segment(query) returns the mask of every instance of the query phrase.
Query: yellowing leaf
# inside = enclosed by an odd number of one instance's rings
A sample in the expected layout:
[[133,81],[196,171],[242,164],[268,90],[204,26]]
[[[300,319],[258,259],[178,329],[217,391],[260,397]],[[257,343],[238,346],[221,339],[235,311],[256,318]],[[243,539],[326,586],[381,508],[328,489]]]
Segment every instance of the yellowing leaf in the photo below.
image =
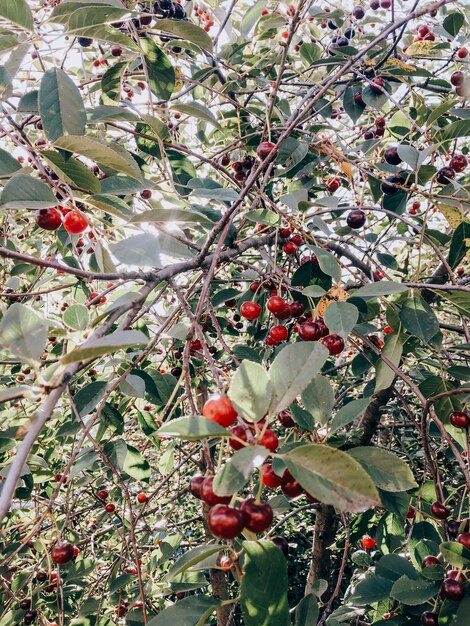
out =
[[344,301],[348,299],[349,295],[345,290],[338,285],[334,285],[328,292],[326,296],[336,301]]
[[446,219],[452,229],[454,229],[464,220],[464,216],[462,211],[452,206],[440,204],[436,206]]
[[409,64],[408,64],[396,58],[389,58],[384,65],[384,68],[391,67],[396,67],[405,71],[409,71],[411,72],[415,70],[417,66]]
[[410,45],[407,49],[405,54],[409,57],[413,57],[428,56],[431,54],[440,53],[440,50],[432,50],[435,46],[434,42],[426,40],[422,40],[424,41],[415,42]]
[[345,161],[341,162],[340,167],[342,171],[347,178],[350,183],[352,182],[352,167],[350,163]]

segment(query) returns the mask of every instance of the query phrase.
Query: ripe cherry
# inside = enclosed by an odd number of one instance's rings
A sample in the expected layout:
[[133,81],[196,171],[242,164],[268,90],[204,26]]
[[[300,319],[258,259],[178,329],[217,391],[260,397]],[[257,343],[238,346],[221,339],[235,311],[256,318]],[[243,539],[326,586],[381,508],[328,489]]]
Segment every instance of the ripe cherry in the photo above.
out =
[[451,413],[449,420],[454,427],[463,429],[467,428],[470,424],[470,416],[466,412],[462,411],[455,411]]
[[297,245],[294,242],[290,241],[283,245],[283,249],[284,253],[288,255],[292,255],[296,253],[298,248],[297,249]]
[[457,541],[461,544],[467,549],[470,550],[470,532],[465,532],[461,534],[457,537]]
[[467,48],[463,47],[457,51],[457,57],[461,59],[463,59],[467,57],[469,53]]
[[379,77],[375,77],[371,82],[370,87],[371,91],[375,94],[380,94],[384,92],[385,82],[383,78]]
[[191,494],[195,497],[199,499],[201,499],[201,486],[205,478],[203,475],[194,475],[191,479],[189,486],[189,490]]
[[464,583],[467,579],[465,575],[462,571],[457,569],[454,569],[447,572],[447,577],[456,580],[461,583]]
[[358,5],[353,8],[352,14],[355,19],[359,20],[365,17],[365,8],[360,5]]
[[265,531],[271,526],[273,519],[273,508],[266,502],[258,502],[253,498],[248,498],[242,502],[240,508],[246,515],[245,527],[253,532],[257,533]]
[[341,336],[335,334],[331,334],[323,338],[322,342],[324,346],[329,350],[330,355],[338,355],[343,351],[344,347],[344,341]]
[[88,222],[81,214],[74,210],[68,212],[64,218],[64,229],[71,234],[79,234],[85,231],[88,226]]
[[88,47],[92,45],[93,41],[93,39],[84,37],[79,37],[78,36],[77,41],[81,47]]
[[105,506],[105,511],[109,513],[113,513],[114,512],[116,508],[115,504],[111,503],[110,503]]
[[296,318],[302,316],[305,310],[305,307],[302,302],[298,301],[293,301],[290,306],[291,310],[291,315]]
[[401,158],[398,154],[398,150],[396,146],[395,146],[387,148],[384,152],[384,158],[386,162],[393,165],[397,165],[402,162]]
[[204,403],[202,412],[203,416],[217,423],[226,428],[234,423],[237,417],[237,413],[228,397],[224,395],[215,395]]
[[451,537],[455,537],[459,534],[460,526],[461,525],[459,521],[450,519],[446,523],[446,528],[447,532]]
[[451,512],[450,509],[445,506],[445,505],[437,501],[431,504],[431,512],[435,518],[442,520],[446,519],[450,516]]
[[110,493],[106,490],[100,490],[99,492],[98,490],[97,497],[101,500],[105,500],[108,498],[109,494]]
[[267,448],[272,452],[274,452],[278,449],[279,441],[277,435],[272,430],[268,428],[265,432],[260,441],[259,440],[259,444]]
[[381,191],[386,195],[392,195],[398,192],[400,188],[396,185],[404,185],[405,181],[401,175],[391,175],[386,177],[384,181],[381,184]]
[[465,77],[463,72],[459,70],[457,70],[452,73],[450,77],[450,81],[452,85],[456,86],[460,86],[463,84]]
[[363,210],[357,209],[350,212],[347,217],[346,221],[348,226],[353,229],[358,229],[364,226],[366,220],[366,216]]
[[56,545],[52,547],[51,554],[52,560],[56,563],[61,565],[71,561],[74,556],[74,545],[66,543],[61,545]]
[[292,229],[289,227],[284,227],[279,230],[279,236],[283,239],[285,239],[289,238],[292,234]]
[[303,238],[301,234],[299,233],[297,233],[292,236],[290,241],[294,243],[296,246],[300,246],[303,242]]
[[362,93],[363,92],[359,91],[354,94],[354,101],[357,105],[362,106],[366,106],[366,105],[362,97]]
[[467,158],[463,155],[456,155],[450,160],[449,165],[449,167],[458,173],[464,171],[468,164]]
[[269,141],[265,141],[260,143],[257,149],[257,155],[260,159],[264,159],[274,150],[275,146],[274,142]]
[[282,426],[286,428],[291,428],[296,426],[296,422],[293,420],[291,412],[288,410],[282,410],[277,416],[278,419]]
[[298,332],[300,337],[303,341],[318,341],[322,335],[322,331],[320,326],[318,323],[311,320],[308,320],[300,324]]
[[294,478],[285,482],[283,482],[281,487],[282,491],[287,497],[296,498],[304,493],[302,486]]
[[[238,438],[247,443],[247,431],[244,427],[240,425],[236,425],[236,426],[232,428],[230,432]],[[229,443],[233,450],[238,450],[244,447],[242,443],[236,439],[230,437]]]
[[201,499],[209,505],[214,506],[217,504],[227,504],[231,501],[231,496],[218,496],[213,490],[213,485],[214,477],[206,477],[202,483],[200,489],[200,495]]
[[266,486],[271,488],[275,488],[281,486],[283,482],[281,477],[275,474],[271,464],[264,464],[261,468],[261,482]]
[[140,192],[140,196],[144,199],[150,199],[152,196],[152,191],[149,189],[145,189]]
[[289,545],[287,541],[284,537],[279,536],[275,536],[271,538],[271,540],[283,553],[286,558],[288,558],[289,550]]
[[375,548],[377,544],[375,540],[371,537],[369,535],[365,535],[361,540],[362,546],[366,549],[370,549]]
[[436,182],[442,185],[448,185],[455,176],[454,170],[449,167],[444,167],[439,169],[435,176]]
[[418,201],[414,201],[412,205],[412,208],[416,211],[420,209],[421,205],[422,204]]
[[438,614],[434,612],[428,611],[426,611],[421,614],[421,622],[422,626],[438,626]]
[[423,559],[422,563],[422,567],[425,568],[430,567],[436,565],[440,565],[440,562],[438,558],[432,555],[428,555]]
[[260,288],[260,283],[258,282],[255,282],[251,283],[249,288],[251,292],[256,293]]
[[145,493],[142,492],[138,494],[136,498],[138,503],[142,504],[146,502],[147,502],[148,497],[147,496]]
[[37,618],[37,611],[33,610],[28,610],[24,612],[23,620],[25,625],[29,625],[33,623]]
[[39,209],[35,214],[35,219],[36,223],[39,227],[49,231],[53,231],[58,229],[62,223],[62,215],[58,209],[52,208],[46,208],[44,209]]
[[443,581],[441,589],[441,593],[444,598],[451,600],[458,601],[462,599],[465,595],[465,591],[462,585],[459,581],[452,579],[448,578]]
[[111,51],[112,56],[117,57],[121,56],[122,52],[123,51],[121,47],[117,45],[113,45],[115,46],[112,46],[110,51]]
[[230,571],[232,568],[233,564],[229,557],[225,555],[223,555],[218,559],[217,563],[218,567],[225,571]]
[[212,508],[208,516],[208,525],[210,530],[213,535],[222,539],[232,539],[239,535],[245,526],[246,516],[244,512],[238,509],[222,504],[218,504]]
[[24,599],[19,602],[19,608],[23,610],[28,610],[31,606],[31,599],[27,598],[29,599]]
[[281,296],[274,295],[269,298],[267,302],[267,307],[270,312],[277,316],[277,314],[282,313],[286,308],[287,304],[285,300]]
[[285,326],[279,325],[272,327],[269,332],[269,334],[276,343],[279,343],[286,340],[288,336],[288,330]]
[[329,178],[326,182],[326,187],[329,192],[332,193],[336,192],[340,187],[341,185],[341,181],[339,177],[331,177],[333,178]]
[[240,312],[242,316],[246,319],[251,320],[255,320],[260,316],[261,312],[261,307],[258,303],[251,301],[246,301],[248,302],[243,302],[240,308]]

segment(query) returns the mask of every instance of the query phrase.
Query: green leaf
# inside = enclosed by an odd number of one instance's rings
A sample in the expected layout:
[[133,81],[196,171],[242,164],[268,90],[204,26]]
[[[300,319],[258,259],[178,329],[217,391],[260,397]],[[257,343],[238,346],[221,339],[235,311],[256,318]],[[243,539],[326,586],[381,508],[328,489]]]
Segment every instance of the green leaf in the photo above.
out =
[[158,30],[175,35],[180,38],[194,43],[202,49],[212,53],[213,49],[213,43],[211,37],[200,27],[188,21],[178,20],[163,19],[157,21],[156,24]]
[[[394,365],[398,367],[400,363],[403,350],[403,344],[399,333],[395,332],[386,336],[384,340],[384,346],[381,353]],[[375,393],[390,386],[395,378],[395,373],[381,358],[376,365],[376,380]]]
[[175,71],[167,55],[149,38],[145,38],[140,41],[145,54],[144,60],[146,65],[149,81],[150,88],[152,92],[156,97],[165,101],[169,99],[172,94],[175,87],[176,76]]
[[138,345],[147,345],[148,339],[142,332],[134,330],[125,330],[115,332],[100,338],[92,338],[80,347],[76,348],[61,358],[62,364],[68,364],[113,353],[119,350]]
[[342,511],[361,512],[378,505],[380,500],[377,490],[372,480],[360,464],[349,455],[337,449],[324,445],[317,445],[312,444],[297,447],[281,457],[294,477],[306,491],[324,503],[329,504]]
[[232,380],[229,392],[229,396],[237,412],[246,420],[253,422],[257,422],[263,418],[267,411],[271,401],[272,389],[268,374],[262,366],[252,361],[244,360],[237,370]]
[[195,168],[191,161],[179,152],[167,149],[166,152],[171,167],[173,182],[174,182],[176,191],[183,196],[186,196],[190,194],[192,190],[187,184],[190,180],[197,177],[197,173]]
[[329,425],[331,434],[349,424],[363,414],[372,400],[372,398],[369,397],[352,400],[339,409],[336,413]]
[[70,328],[74,330],[84,330],[88,327],[89,321],[89,313],[88,309],[85,305],[81,304],[74,304],[70,305],[64,313],[63,318],[64,323]]
[[276,414],[287,408],[308,385],[319,372],[328,358],[329,353],[321,344],[305,342],[287,345],[278,353],[271,366],[270,375],[273,392],[270,407],[270,414]]
[[427,302],[425,302],[419,295],[405,300],[402,305],[399,313],[399,317],[405,329],[411,334],[419,339],[426,344],[439,332],[439,322],[434,312]]
[[64,179],[83,190],[92,193],[99,193],[101,187],[100,180],[83,164],[78,160],[73,157],[66,159],[63,154],[57,151],[49,150],[44,150],[41,155],[48,160],[52,168],[59,177]]
[[327,308],[324,315],[324,320],[331,333],[336,333],[345,338],[347,338],[359,319],[359,312],[356,306],[347,302],[332,302]]
[[468,569],[470,566],[470,551],[458,542],[452,541],[441,543],[439,548],[441,553],[444,558],[445,562],[459,569]]
[[470,247],[465,240],[470,238],[470,222],[463,221],[458,225],[453,234],[450,245],[448,260],[449,265],[454,269],[461,261],[467,253]]
[[143,233],[128,238],[110,246],[110,250],[119,262],[129,266],[148,267],[161,267],[160,248],[160,243],[158,238],[153,235],[147,233]]
[[301,428],[310,432],[314,430],[314,425],[315,427],[313,416],[307,411],[298,405],[296,404],[291,404],[290,409],[294,420],[297,424]]
[[353,292],[354,297],[358,297],[362,298],[369,297],[379,297],[407,291],[408,287],[405,285],[391,281],[382,280],[376,282],[370,283],[358,289]]
[[465,16],[460,12],[455,11],[449,14],[445,17],[442,24],[444,28],[452,37],[456,37],[465,22]]
[[46,320],[35,311],[28,306],[18,303],[13,303],[5,312],[0,322],[0,345],[22,361],[36,361],[40,359],[44,352],[47,340],[48,326]]
[[355,586],[353,594],[349,599],[354,606],[362,606],[374,604],[390,597],[390,593],[393,583],[391,580],[377,576],[369,576],[362,580]]
[[0,99],[4,100],[12,96],[13,88],[13,79],[10,73],[6,67],[0,65]]
[[356,447],[348,450],[348,454],[361,464],[373,480],[376,486],[385,491],[400,492],[415,488],[418,486],[410,469],[406,463],[396,455],[386,450],[370,446]]
[[136,480],[141,481],[147,481],[151,475],[151,469],[149,463],[144,459],[136,448],[127,444],[127,451],[122,468],[127,474]]
[[105,395],[107,383],[104,381],[96,381],[86,385],[77,392],[74,397],[74,401],[78,414],[83,417],[92,412],[99,404]]
[[260,467],[270,453],[268,449],[261,445],[256,445],[252,446],[246,446],[235,452],[233,455],[217,473],[214,479],[213,487],[216,494],[222,496],[226,496],[231,495],[242,489],[250,477],[255,468]]
[[147,626],[203,626],[208,618],[220,604],[220,600],[202,595],[191,595],[180,600],[171,606],[165,609],[149,621]]
[[54,144],[57,148],[73,153],[79,154],[109,169],[126,174],[131,177],[136,178],[140,177],[140,171],[136,163],[129,153],[123,150],[118,151],[97,140],[87,137],[69,135],[56,140]]
[[295,610],[295,626],[312,626],[317,623],[317,621],[319,614],[319,609],[317,600],[314,594],[310,593],[302,598]]
[[245,572],[240,585],[240,600],[245,626],[289,626],[290,622],[287,595],[287,562],[281,550],[271,541],[244,541],[243,546],[245,553]]
[[413,171],[417,171],[420,159],[420,154],[418,150],[413,146],[405,144],[400,144],[397,148],[398,155],[402,160],[410,166]]
[[301,395],[303,404],[305,408],[313,417],[315,422],[323,426],[327,424],[331,417],[335,399],[333,389],[329,381],[325,376],[317,375],[312,380]]
[[193,567],[208,557],[221,551],[221,546],[212,544],[203,544],[187,551],[173,564],[169,570],[167,577],[168,582],[171,582],[175,576]]
[[228,437],[232,434],[227,430],[218,424],[201,416],[186,416],[169,421],[159,428],[158,435],[162,437],[177,437],[186,440],[196,440],[211,437]]
[[438,295],[449,301],[457,308],[459,312],[465,316],[470,317],[470,294],[467,292],[451,291],[447,291],[439,290]]
[[34,22],[32,12],[26,0],[0,0],[0,16],[13,23],[29,31],[34,30]]
[[310,246],[317,258],[320,269],[327,275],[332,277],[336,283],[340,283],[341,279],[341,269],[337,260],[334,255],[322,248],[315,246]]
[[390,593],[391,597],[400,602],[406,605],[412,606],[416,606],[429,600],[436,595],[439,589],[439,584],[433,581],[423,578],[412,579],[406,576],[402,576],[394,583]]
[[458,603],[451,600],[445,600],[439,612],[439,626],[468,626],[468,617],[470,613],[470,595],[467,593],[463,599]]
[[38,98],[39,110],[44,130],[48,139],[52,142],[65,135],[84,135],[86,125],[86,116],[84,104],[79,90],[71,78],[61,69],[56,67],[50,69],[44,73],[40,85]]
[[171,110],[175,110],[186,115],[205,121],[214,126],[220,129],[222,128],[218,121],[209,109],[200,103],[196,102],[190,104],[186,103],[179,103],[172,105]]
[[0,178],[4,178],[9,176],[15,172],[21,169],[21,166],[17,160],[6,151],[0,148]]
[[380,576],[394,581],[398,580],[401,576],[405,575],[413,579],[417,579],[419,576],[411,563],[405,558],[397,554],[387,554],[380,558],[376,566],[376,573]]
[[123,62],[119,62],[107,69],[101,79],[101,85],[102,93],[113,102],[118,102],[121,97],[121,83],[124,70],[127,64]]
[[441,142],[447,142],[457,138],[464,137],[470,135],[470,120],[460,120],[447,125],[437,133],[437,140]]
[[27,208],[32,209],[46,208],[55,206],[59,203],[51,190],[44,182],[25,174],[17,174],[10,179],[5,186],[0,197],[0,206],[4,208],[21,209]]
[[[345,91],[343,97],[343,106],[347,114],[351,119],[355,124],[366,108],[365,105],[360,105],[355,102],[354,96],[358,89],[353,87],[348,87]],[[302,55],[302,50],[303,44],[301,48],[301,53]]]
[[310,65],[322,57],[322,52],[321,48],[317,44],[304,41],[300,49],[300,57],[306,66]]
[[239,27],[240,35],[244,38],[246,38],[253,27],[258,20],[261,16],[262,12],[266,7],[266,2],[262,0],[251,5],[244,13]]

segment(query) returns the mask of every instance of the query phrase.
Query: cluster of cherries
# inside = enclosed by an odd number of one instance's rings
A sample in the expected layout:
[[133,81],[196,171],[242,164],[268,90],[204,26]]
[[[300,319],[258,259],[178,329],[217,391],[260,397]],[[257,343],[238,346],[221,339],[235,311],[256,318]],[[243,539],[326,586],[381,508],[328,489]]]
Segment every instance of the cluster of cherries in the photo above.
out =
[[[277,320],[287,320],[293,317],[298,319],[294,327],[303,341],[321,341],[328,350],[331,355],[338,355],[343,351],[345,343],[342,337],[336,334],[330,334],[328,328],[321,317],[315,320],[305,315],[305,307],[300,301],[294,301],[289,304],[282,296],[274,295],[267,300],[267,309]],[[256,320],[261,314],[262,310],[259,303],[252,301],[245,301],[240,308],[240,312],[243,317],[251,321]],[[276,325],[270,329],[267,338],[267,344],[272,346],[286,340],[288,336],[288,332],[286,327],[281,325]]]
[[[255,161],[252,156],[247,155],[244,159],[235,161],[232,164],[232,168],[235,172],[234,176],[237,181],[242,182],[246,180],[250,173]],[[229,157],[225,156],[222,160],[222,164],[227,166],[230,161]]]
[[449,162],[448,166],[441,168],[436,174],[435,179],[438,183],[442,185],[446,185],[450,183],[452,179],[454,179],[456,174],[464,171],[468,164],[467,158],[463,155],[455,155]]
[[71,234],[80,234],[84,232],[88,226],[88,223],[86,219],[82,214],[75,210],[69,209],[66,207],[61,206],[57,209],[53,207],[36,210],[35,219],[37,225],[44,230],[53,231],[57,230],[62,224],[66,231]]

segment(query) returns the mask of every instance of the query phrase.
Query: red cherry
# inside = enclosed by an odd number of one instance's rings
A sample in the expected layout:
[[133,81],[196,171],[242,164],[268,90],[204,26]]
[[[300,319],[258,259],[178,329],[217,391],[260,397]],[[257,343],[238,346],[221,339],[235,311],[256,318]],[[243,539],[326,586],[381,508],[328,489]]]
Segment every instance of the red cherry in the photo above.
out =
[[289,549],[289,545],[287,541],[284,537],[279,536],[275,536],[271,538],[272,542],[283,552],[285,557],[287,558],[288,557]]
[[[385,85],[385,82],[383,78],[379,77],[375,77],[371,82],[370,87],[371,91],[375,94],[379,94],[383,93]],[[382,0],[383,3],[384,0]],[[391,0],[386,0],[389,1]]]
[[292,236],[290,241],[294,243],[294,244],[298,246],[302,245],[303,241],[303,238],[301,234],[297,233]]
[[418,210],[420,209],[421,205],[422,204],[418,201],[414,201],[412,205],[412,208],[417,211]]
[[429,31],[429,28],[425,25],[420,25],[419,27],[418,25],[417,32],[418,32],[420,36],[424,37]]
[[466,412],[462,411],[455,411],[451,413],[449,420],[452,425],[457,428],[463,429],[467,428],[470,424],[470,416]]
[[260,288],[260,283],[258,282],[253,282],[252,284],[251,282],[249,289],[254,293],[256,293]]
[[138,494],[136,498],[138,503],[142,504],[146,502],[147,502],[148,497],[147,496],[145,493],[142,492]]
[[456,580],[461,583],[464,583],[467,579],[464,573],[460,570],[455,569],[447,572],[447,577]]
[[115,504],[111,503],[110,503],[105,506],[105,511],[109,513],[113,513],[114,512],[116,508]]
[[78,547],[74,546],[74,558],[76,558],[80,553],[80,551]]
[[88,222],[81,214],[74,210],[68,212],[64,218],[64,229],[71,234],[79,234],[85,231],[88,226]]
[[434,33],[430,32],[423,37],[423,40],[428,41],[435,41],[435,37]]
[[233,539],[241,533],[245,525],[246,517],[245,513],[239,509],[234,508],[223,504],[218,504],[212,508],[208,516],[208,525],[210,530],[213,535],[222,539]]
[[293,419],[290,411],[288,410],[282,410],[277,416],[278,419],[282,426],[286,428],[291,428],[296,426],[296,422]]
[[457,70],[452,73],[450,77],[450,81],[452,85],[456,86],[460,86],[463,84],[465,77],[463,72],[459,70]]
[[443,581],[441,589],[441,593],[444,598],[451,600],[458,601],[462,599],[465,595],[465,591],[462,585],[459,581],[452,579],[448,578]]
[[284,311],[287,305],[286,301],[281,296],[274,295],[269,298],[267,302],[267,307],[269,311],[275,315]]
[[61,565],[71,561],[74,555],[74,545],[66,543],[61,545],[56,545],[52,547],[51,554],[52,560],[56,563]]
[[362,546],[366,549],[370,549],[375,548],[377,544],[375,540],[371,537],[367,535],[365,535],[361,540]]
[[327,337],[325,336],[329,335],[329,330],[324,321],[323,318],[318,318],[315,322],[319,327],[321,332],[321,336],[323,337]]
[[359,91],[354,94],[354,100],[357,105],[362,106],[366,106],[364,101],[362,97],[362,93],[363,92]]
[[467,57],[469,53],[467,48],[463,47],[458,50],[457,53],[458,58],[463,59]]
[[116,45],[111,47],[111,52],[112,56],[117,57],[121,56],[122,52],[122,48],[119,46]]
[[54,208],[46,208],[44,209],[39,209],[35,214],[35,219],[36,223],[39,227],[49,231],[53,231],[58,229],[62,223],[62,216],[60,211]]
[[290,305],[286,304],[285,308],[281,311],[273,315],[279,320],[286,320],[291,318],[292,316],[292,310]]
[[308,320],[299,325],[299,334],[300,338],[304,341],[317,341],[322,337],[322,332],[320,327],[316,321]]
[[195,497],[199,499],[201,499],[201,486],[205,478],[203,475],[196,475],[191,478],[191,480],[189,486],[189,490],[191,494]]
[[245,527],[256,533],[263,532],[272,525],[273,517],[273,508],[266,502],[262,502],[258,503],[254,498],[248,498],[240,504],[240,508],[246,515]]
[[[237,437],[243,441],[247,443],[247,432],[245,428],[240,425],[236,425],[238,426],[233,427],[230,432]],[[230,446],[235,450],[238,450],[244,447],[242,443],[235,439],[230,438],[229,441]]]
[[414,519],[414,518],[416,514],[416,509],[412,506],[410,505],[408,508],[407,514],[406,515],[406,519],[410,520]]
[[288,255],[292,255],[296,253],[298,248],[296,244],[291,241],[290,241],[285,244],[284,244],[282,250],[283,248],[284,253]]
[[201,485],[200,491],[200,495],[201,499],[209,505],[213,506],[217,504],[227,504],[231,501],[231,496],[219,496],[213,492],[213,485],[214,477],[208,477],[204,479]]
[[278,343],[286,340],[288,336],[288,330],[285,326],[279,325],[272,327],[270,331],[269,330],[269,334],[276,343]]
[[276,145],[272,142],[268,141],[265,141],[260,143],[257,149],[257,155],[260,159],[264,159],[274,150],[275,146]]
[[330,355],[337,355],[341,353],[344,348],[344,340],[339,335],[335,334],[331,334],[323,338],[322,342],[324,346],[329,350]]
[[286,239],[290,237],[292,234],[292,228],[288,227],[284,227],[279,230],[279,235],[282,239]]
[[261,313],[261,307],[258,303],[251,301],[247,301],[242,304],[240,308],[240,312],[242,316],[246,319],[250,320],[254,320],[258,318]]
[[421,614],[421,622],[422,626],[438,626],[438,614],[430,611],[426,611]]
[[467,549],[470,550],[470,532],[465,532],[461,534],[457,537],[457,541],[461,544]]
[[389,334],[393,333],[393,329],[389,326],[386,326],[384,329],[384,334]]
[[463,155],[456,155],[451,159],[449,163],[449,167],[458,173],[464,171],[468,164],[467,158]]
[[358,229],[363,227],[366,221],[366,216],[363,210],[357,209],[350,212],[349,213],[346,219],[347,224],[350,228],[354,229]]
[[229,557],[228,557],[224,555],[219,558],[217,563],[218,567],[219,567],[225,571],[229,571],[231,570],[233,565],[232,562]]
[[234,423],[237,417],[237,413],[228,397],[224,395],[215,395],[204,403],[202,412],[203,416],[217,423],[226,428]]
[[98,490],[97,497],[101,500],[105,500],[108,498],[109,494],[110,493],[106,490],[100,490],[99,492]]
[[339,177],[332,177],[327,180],[326,183],[327,190],[331,193],[333,193],[339,189],[341,185],[341,181]]
[[68,478],[66,475],[60,474],[56,474],[54,477],[55,482],[62,482],[62,484],[66,484],[68,480]]
[[148,189],[146,189],[140,192],[140,196],[144,199],[150,199],[152,196],[152,191]]
[[451,512],[445,505],[437,501],[433,503],[432,504],[430,508],[432,514],[438,519],[443,520],[449,517],[451,513]]
[[268,487],[274,488],[278,487],[282,485],[282,478],[275,474],[271,464],[264,464],[261,468],[261,480],[263,484]]
[[278,447],[279,443],[278,437],[272,430],[268,428],[265,432],[260,441],[259,440],[259,444],[269,449],[271,452],[275,452]]
[[298,301],[295,301],[290,305],[292,317],[298,318],[299,317],[304,314],[305,308],[305,307],[302,302]]
[[432,555],[428,555],[423,559],[422,563],[422,567],[425,568],[430,567],[434,565],[440,565],[440,562],[438,558]]
[[296,498],[304,493],[303,489],[299,483],[293,479],[283,483],[281,487],[282,491],[287,497]]

